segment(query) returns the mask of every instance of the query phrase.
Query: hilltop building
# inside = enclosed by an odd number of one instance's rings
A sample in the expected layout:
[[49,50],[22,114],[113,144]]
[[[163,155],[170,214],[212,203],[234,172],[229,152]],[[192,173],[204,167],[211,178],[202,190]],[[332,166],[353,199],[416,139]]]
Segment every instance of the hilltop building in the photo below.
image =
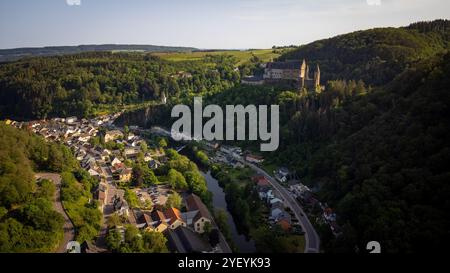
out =
[[242,81],[243,84],[252,85],[260,85],[268,83],[293,82],[298,89],[301,90],[306,89],[310,91],[319,91],[323,90],[321,83],[321,72],[318,63],[311,78],[310,67],[304,58],[303,61],[270,62],[265,65],[264,74],[259,77],[255,76],[249,77],[244,77]]
[[294,81],[298,83],[300,89],[310,89],[315,90],[320,89],[320,77],[321,77],[319,64],[317,65],[312,79],[310,76],[310,68],[305,59],[302,62],[298,61],[274,62],[267,63],[263,77],[266,82],[271,82],[283,80],[289,80]]

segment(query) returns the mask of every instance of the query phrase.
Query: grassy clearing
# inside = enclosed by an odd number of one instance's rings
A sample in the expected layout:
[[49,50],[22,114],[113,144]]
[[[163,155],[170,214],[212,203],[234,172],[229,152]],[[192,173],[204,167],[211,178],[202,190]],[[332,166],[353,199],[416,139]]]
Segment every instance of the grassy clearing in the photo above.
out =
[[241,51],[237,50],[223,51],[208,51],[190,52],[182,53],[184,52],[166,53],[154,53],[154,55],[158,56],[166,60],[175,62],[190,61],[197,61],[201,60],[208,55],[214,55],[212,56],[221,55],[231,55],[235,57],[238,61],[237,65],[241,65],[249,61],[254,54],[256,56],[265,62],[269,61],[280,56],[278,53],[273,53],[273,49],[259,49],[257,50],[249,50]]

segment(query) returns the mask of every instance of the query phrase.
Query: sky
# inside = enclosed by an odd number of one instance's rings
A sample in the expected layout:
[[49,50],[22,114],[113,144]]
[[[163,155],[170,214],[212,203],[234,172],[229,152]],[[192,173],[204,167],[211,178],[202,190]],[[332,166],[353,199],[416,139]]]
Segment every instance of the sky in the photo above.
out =
[[203,49],[232,49],[269,48],[275,45],[299,45],[349,32],[377,27],[404,26],[417,21],[440,19],[450,19],[450,0],[444,0],[0,0],[0,48],[34,47],[91,44],[147,44],[173,46],[190,46]]

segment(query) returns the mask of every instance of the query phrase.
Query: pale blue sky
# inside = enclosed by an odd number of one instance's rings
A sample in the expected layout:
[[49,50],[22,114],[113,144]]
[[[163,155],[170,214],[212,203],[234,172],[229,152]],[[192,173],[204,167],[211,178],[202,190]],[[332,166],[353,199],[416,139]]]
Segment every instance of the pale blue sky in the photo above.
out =
[[121,44],[147,44],[181,46],[192,46],[200,48],[266,48],[277,45],[303,44],[356,30],[387,26],[402,26],[416,21],[438,19],[450,19],[450,0],[444,0],[216,0],[0,0],[0,48],[116,43]]

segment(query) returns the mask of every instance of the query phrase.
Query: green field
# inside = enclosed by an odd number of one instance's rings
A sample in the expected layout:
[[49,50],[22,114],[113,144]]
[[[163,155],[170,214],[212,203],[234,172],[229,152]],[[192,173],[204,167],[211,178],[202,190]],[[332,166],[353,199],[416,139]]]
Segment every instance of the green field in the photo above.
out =
[[181,52],[171,53],[154,53],[153,55],[159,56],[163,59],[170,61],[178,62],[185,61],[196,61],[201,60],[208,55],[231,55],[235,57],[238,61],[237,65],[243,64],[249,61],[252,56],[254,55],[261,59],[262,61],[267,62],[280,56],[278,53],[274,53],[272,49],[260,49],[256,50],[252,50],[238,51],[240,50],[210,51],[187,52],[185,53]]

